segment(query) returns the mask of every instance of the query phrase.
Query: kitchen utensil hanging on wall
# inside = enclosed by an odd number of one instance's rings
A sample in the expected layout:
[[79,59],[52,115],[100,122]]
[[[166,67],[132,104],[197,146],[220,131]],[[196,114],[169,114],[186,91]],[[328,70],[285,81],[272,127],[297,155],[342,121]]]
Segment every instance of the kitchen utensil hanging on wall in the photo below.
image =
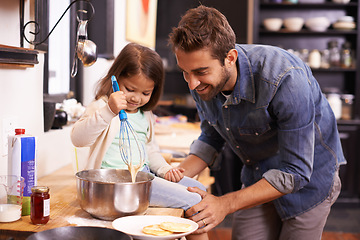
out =
[[[75,77],[77,73],[78,67],[78,59],[80,59],[85,67],[93,65],[96,62],[97,58],[97,49],[96,44],[92,41],[88,39],[87,34],[87,25],[89,20],[84,20],[80,19],[79,14],[77,17],[78,23],[79,21],[76,40],[76,46],[75,46],[73,62],[71,73],[71,77]],[[85,13],[88,11],[84,10],[79,10],[78,13]]]
[[31,24],[35,25],[33,31],[29,31],[29,33],[35,36],[40,33],[40,26],[38,22],[34,21],[29,21],[22,27],[21,32],[22,37],[30,44],[35,46],[39,45],[43,43],[47,40],[58,24],[72,5],[78,2],[83,2],[91,6],[91,10],[90,15],[87,19],[82,16],[88,16],[88,11],[83,9],[77,11],[77,21],[79,22],[76,39],[76,44],[74,54],[74,59],[71,73],[71,77],[75,77],[77,73],[78,66],[77,61],[77,57],[82,61],[84,66],[90,66],[96,62],[97,58],[97,48],[95,43],[87,39],[87,24],[92,18],[95,13],[95,9],[90,0],[73,0],[69,5],[51,30],[48,34],[43,40],[39,41],[32,41],[27,38],[25,33],[25,29]]

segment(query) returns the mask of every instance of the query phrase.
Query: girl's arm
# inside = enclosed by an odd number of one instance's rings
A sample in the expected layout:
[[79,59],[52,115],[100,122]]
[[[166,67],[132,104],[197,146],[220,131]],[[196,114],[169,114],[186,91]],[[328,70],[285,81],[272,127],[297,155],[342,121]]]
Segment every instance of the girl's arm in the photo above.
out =
[[118,115],[111,111],[107,104],[107,99],[102,98],[93,102],[87,107],[85,112],[82,116],[74,125],[71,132],[71,139],[74,146],[78,147],[82,147],[91,146],[101,134],[104,130],[108,128],[112,119]]

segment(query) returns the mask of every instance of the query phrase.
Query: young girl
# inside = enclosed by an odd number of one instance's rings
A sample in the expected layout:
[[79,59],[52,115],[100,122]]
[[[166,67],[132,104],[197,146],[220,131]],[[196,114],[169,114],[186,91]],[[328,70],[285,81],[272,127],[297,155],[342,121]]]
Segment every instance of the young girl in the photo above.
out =
[[[155,51],[134,43],[128,43],[117,57],[105,77],[100,80],[96,92],[95,100],[90,104],[81,118],[74,124],[71,135],[72,142],[77,147],[90,147],[90,154],[85,165],[87,169],[109,168],[128,169],[120,156],[119,147],[119,140],[120,122],[118,114],[123,108],[126,112],[129,122],[137,133],[138,137],[146,146],[146,159],[141,171],[150,172],[155,174],[150,193],[150,206],[181,208],[186,210],[201,201],[201,195],[187,191],[187,187],[198,187],[205,191],[205,186],[195,180],[182,175],[183,169],[170,166],[162,156],[154,138],[154,116],[151,111],[155,106],[160,98],[164,82],[164,71],[161,58]],[[111,76],[115,76],[118,82],[120,91],[113,92],[112,87]],[[207,235],[192,235],[191,237],[207,239]],[[133,164],[139,163],[133,160]]]

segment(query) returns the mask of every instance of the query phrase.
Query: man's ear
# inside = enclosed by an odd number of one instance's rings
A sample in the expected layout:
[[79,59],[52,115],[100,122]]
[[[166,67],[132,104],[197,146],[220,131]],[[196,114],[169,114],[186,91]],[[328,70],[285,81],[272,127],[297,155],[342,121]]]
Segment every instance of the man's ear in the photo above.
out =
[[227,66],[231,66],[235,64],[237,60],[238,54],[237,50],[235,49],[231,49],[227,54],[226,58],[225,59],[225,65]]

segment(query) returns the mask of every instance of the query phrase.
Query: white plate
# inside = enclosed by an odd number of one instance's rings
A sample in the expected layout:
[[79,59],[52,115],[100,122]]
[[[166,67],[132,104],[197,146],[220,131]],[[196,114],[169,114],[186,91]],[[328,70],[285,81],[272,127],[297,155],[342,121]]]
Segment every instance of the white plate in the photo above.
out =
[[[122,217],[117,219],[112,222],[113,227],[118,230],[130,235],[135,239],[146,240],[150,240],[157,239],[161,240],[172,239],[178,239],[182,237],[190,234],[198,229],[198,224],[188,219],[171,216],[153,215],[137,215],[135,216]],[[145,234],[142,231],[143,227],[150,225],[156,224],[160,224],[162,222],[166,222],[166,221],[191,224],[192,228],[190,231],[183,233],[178,233],[165,236],[156,236]]]

